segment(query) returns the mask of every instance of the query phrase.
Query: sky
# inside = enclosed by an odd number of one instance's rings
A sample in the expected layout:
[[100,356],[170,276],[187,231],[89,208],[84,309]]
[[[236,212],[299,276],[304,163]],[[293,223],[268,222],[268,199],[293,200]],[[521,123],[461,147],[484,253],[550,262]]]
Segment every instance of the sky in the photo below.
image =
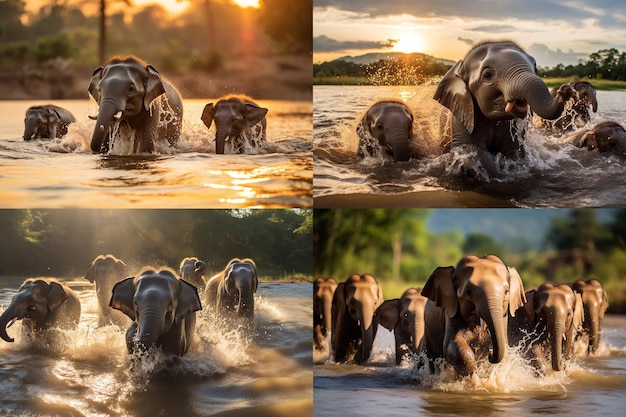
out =
[[522,1],[496,0],[314,0],[313,20],[314,54],[313,59],[315,63],[332,60],[345,55],[355,56],[375,52],[421,52],[439,58],[456,61],[463,58],[472,45],[482,40],[510,39],[515,41],[534,57],[539,67],[553,67],[560,63],[576,65],[580,60],[586,61],[589,54],[602,49],[615,48],[622,52],[626,51],[626,2],[622,0],[526,0]]

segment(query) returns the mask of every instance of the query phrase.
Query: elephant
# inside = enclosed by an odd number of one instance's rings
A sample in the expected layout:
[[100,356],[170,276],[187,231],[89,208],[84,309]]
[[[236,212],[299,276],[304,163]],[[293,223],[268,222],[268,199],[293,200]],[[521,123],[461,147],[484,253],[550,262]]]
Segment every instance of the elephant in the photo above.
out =
[[24,123],[25,123],[25,130],[22,138],[26,141],[39,138],[45,138],[49,139],[60,138],[67,134],[69,124],[76,122],[76,120],[72,113],[65,109],[54,105],[48,104],[49,105],[34,106],[29,108],[26,112]]
[[131,56],[124,58],[114,58],[94,71],[89,85],[88,90],[99,106],[95,129],[91,140],[91,150],[95,153],[129,154],[136,153],[154,153],[156,141],[166,139],[172,147],[178,142],[182,126],[183,108],[181,96],[174,86],[162,77],[154,67],[146,64],[136,57]]
[[103,326],[113,324],[120,326],[124,326],[128,324],[128,320],[125,315],[116,310],[111,309],[109,305],[111,295],[114,285],[128,276],[128,269],[125,263],[112,255],[111,254],[97,256],[86,269],[84,278],[93,283],[95,283],[99,314],[98,319],[98,325]]
[[566,284],[556,285],[549,282],[540,285],[537,289],[526,292],[526,303],[516,311],[516,316],[510,318],[509,336],[512,345],[520,341],[527,350],[532,360],[539,369],[546,370],[546,358],[549,352],[551,358],[551,366],[554,371],[561,371],[563,367],[563,356],[567,359],[571,358],[573,351],[573,338],[577,328],[583,323],[583,304],[580,294],[576,293]]
[[154,346],[167,354],[182,356],[188,352],[194,340],[194,333],[196,321],[196,312],[202,309],[201,302],[196,289],[192,284],[178,278],[173,270],[164,267],[158,271],[150,267],[146,267],[135,277],[129,277],[117,283],[113,288],[110,303],[111,307],[121,311],[133,321],[126,334],[126,342],[129,353],[142,352],[146,351]]
[[184,280],[192,284],[197,288],[199,293],[203,292],[206,285],[205,279],[203,275],[206,269],[206,263],[203,261],[195,257],[187,257],[182,260],[180,264],[179,271],[180,277]]
[[229,261],[224,270],[210,278],[205,289],[205,299],[208,305],[216,308],[219,313],[226,317],[235,317],[242,318],[250,322],[254,316],[254,295],[258,286],[258,273],[256,264],[252,259],[248,258],[241,259],[234,258]]
[[374,313],[384,300],[382,290],[374,277],[368,274],[361,275],[353,274],[343,282],[338,284],[333,297],[331,315],[331,344],[335,362],[347,362],[352,360],[358,364],[365,363],[370,357],[377,330],[377,326],[374,320]]
[[[526,302],[522,281],[515,268],[510,268],[496,255],[487,255],[480,258],[474,255],[467,255],[460,260],[456,266],[438,267],[428,279],[421,292],[429,300],[426,305],[424,314],[425,326],[422,344],[433,369],[432,361],[438,358],[442,358],[453,367],[457,375],[465,376],[473,373],[476,369],[476,362],[487,354],[490,363],[500,363],[504,358],[508,342],[507,328],[508,322],[507,312],[513,314]],[[487,326],[480,326],[482,320]],[[489,351],[489,341],[493,349]]]
[[598,348],[602,331],[602,322],[607,309],[609,305],[607,293],[600,282],[594,278],[586,280],[578,280],[570,285],[573,290],[581,295],[584,317],[582,324],[582,331],[579,332],[579,336],[584,336],[588,337],[588,345],[587,350],[588,354],[595,354]]
[[399,365],[404,357],[412,352],[417,354],[420,349],[421,343],[424,333],[424,312],[428,299],[421,294],[421,289],[417,288],[409,288],[403,293],[399,299],[385,300],[375,312],[375,321],[387,329],[394,331],[396,359],[396,364]]
[[566,102],[576,94],[570,85],[562,85],[553,99],[544,81],[536,74],[536,64],[534,59],[513,42],[497,42],[488,41],[479,44],[472,48],[464,59],[460,60],[446,73],[437,86],[433,98],[450,110],[453,116],[451,120],[451,142],[442,141],[442,146],[453,153],[470,154],[475,151],[479,169],[464,163],[460,171],[469,179],[475,180],[485,176],[496,177],[498,172],[493,155],[500,154],[511,159],[525,157],[525,152],[522,141],[525,131],[515,119],[523,119],[528,115],[530,107],[538,116],[551,120],[560,116]]
[[[230,95],[221,98],[215,103],[209,103],[204,107],[201,119],[208,129],[214,121],[216,128],[216,154],[233,153],[238,154],[245,153],[249,146],[255,148],[263,146],[266,140],[266,115],[269,109],[258,106],[250,97],[242,95]],[[225,151],[228,143],[228,152]]]
[[586,147],[590,151],[596,150],[601,153],[613,154],[622,158],[626,158],[626,131],[622,125],[618,123],[610,121],[605,121],[595,125],[590,129],[580,131],[573,136],[572,143],[576,146],[580,148]]
[[[590,82],[583,81],[573,81],[568,84],[577,92],[571,109],[567,109],[556,119],[552,121],[542,120],[541,124],[559,133],[570,131],[583,126],[591,121],[591,115],[589,111],[590,106],[595,114],[597,111],[597,92]],[[555,98],[560,87],[555,87],[549,91],[551,96]]]
[[334,278],[330,277],[318,277],[313,284],[313,326],[314,348],[319,351],[325,350],[328,345],[328,337],[332,327],[331,316],[333,296],[338,284]]
[[10,304],[0,317],[0,337],[7,342],[14,342],[14,338],[8,336],[6,329],[12,325],[16,320],[22,320],[23,335],[37,334],[53,328],[75,329],[79,322],[81,313],[81,307],[79,299],[75,292],[65,284],[53,278],[40,277],[26,279],[13,297]]
[[402,101],[380,101],[371,106],[367,111],[357,126],[356,130],[359,140],[358,157],[377,156],[383,154],[393,157],[394,161],[408,161],[412,155],[409,148],[413,135],[413,114]]

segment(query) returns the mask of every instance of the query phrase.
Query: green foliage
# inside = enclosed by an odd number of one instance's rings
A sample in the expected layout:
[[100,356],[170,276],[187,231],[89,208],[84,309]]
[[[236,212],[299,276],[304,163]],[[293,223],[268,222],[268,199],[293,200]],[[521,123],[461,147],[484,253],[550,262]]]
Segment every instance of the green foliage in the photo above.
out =
[[539,71],[540,76],[553,77],[576,77],[582,79],[593,79],[616,80],[626,81],[626,52],[620,52],[614,48],[610,48],[597,51],[589,55],[588,59],[584,62],[580,62],[576,65],[567,65],[559,64],[553,68],[546,68]]
[[261,11],[260,20],[265,31],[278,45],[280,51],[294,53],[310,53],[312,49],[312,18],[313,0],[260,0]]
[[54,58],[67,58],[71,57],[74,49],[72,43],[67,34],[59,33],[59,34],[47,37],[43,37],[38,39],[35,46],[34,52],[37,62],[42,63],[50,60]]

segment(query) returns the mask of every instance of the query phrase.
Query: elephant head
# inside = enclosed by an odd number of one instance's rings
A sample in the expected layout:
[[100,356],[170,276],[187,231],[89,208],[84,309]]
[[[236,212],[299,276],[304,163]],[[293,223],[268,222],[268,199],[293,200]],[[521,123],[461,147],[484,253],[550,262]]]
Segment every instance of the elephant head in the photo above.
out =
[[128,276],[128,268],[124,262],[109,254],[97,256],[86,269],[84,278],[95,284],[100,314],[99,323],[102,325],[108,324],[110,320],[117,323],[122,324],[125,319],[119,312],[114,311],[109,308],[109,303],[112,290],[115,284]]
[[[158,71],[153,67],[142,62],[138,58],[131,57],[123,59],[114,58],[105,65],[98,68],[94,71],[87,90],[99,105],[99,110],[93,135],[91,141],[91,150],[97,153],[108,150],[108,134],[116,130],[120,122],[125,120],[134,123],[142,123],[144,118],[148,118],[152,109],[152,102],[166,92],[163,81]],[[144,143],[145,151],[152,152],[155,143]]]
[[[401,102],[391,101],[383,101],[375,104],[369,108],[357,128],[357,133],[360,139],[359,144],[359,156],[364,156],[366,153],[370,155],[374,154],[374,147],[377,146],[390,153],[393,157],[395,161],[408,161],[410,157],[409,144],[413,136],[413,116],[411,112],[405,104]],[[378,143],[376,144],[369,143],[372,136]]]
[[[516,310],[525,303],[525,298],[522,281],[515,268],[508,268],[500,258],[490,255],[480,258],[473,255],[467,255],[459,261],[456,267],[437,268],[427,281],[421,293],[433,301],[442,309],[446,322],[445,336],[442,340],[447,361],[455,363],[458,358],[450,358],[448,346],[455,343],[455,335],[461,330],[470,326],[480,326],[481,320],[485,322],[490,335],[492,351],[489,355],[490,363],[499,363],[504,357],[508,340],[507,336],[508,312],[514,315]],[[462,350],[470,346],[464,346],[458,352],[463,362],[468,355]]]
[[164,351],[180,355],[184,354],[190,346],[195,326],[195,312],[201,310],[201,305],[196,288],[192,285],[177,278],[173,271],[164,268],[158,272],[150,268],[146,268],[136,277],[129,277],[116,284],[113,289],[110,303],[111,307],[121,311],[134,321],[127,333],[127,343],[129,352],[147,350],[153,346],[162,347]]
[[25,124],[25,130],[22,138],[26,141],[38,138],[43,138],[54,139],[57,134],[57,126],[61,121],[61,116],[55,108],[43,106],[35,106],[37,107],[32,107],[27,110],[24,122]]
[[224,271],[222,280],[218,289],[218,304],[224,310],[232,312],[236,312],[237,316],[251,320],[254,315],[254,295],[258,286],[258,276],[256,264],[252,259],[246,258],[242,259],[234,258],[228,264]]
[[396,364],[400,364],[403,356],[410,352],[418,352],[419,347],[423,336],[425,323],[424,312],[428,298],[421,295],[421,290],[417,288],[408,288],[399,299],[393,299],[384,301],[376,311],[375,316],[377,322],[389,330],[393,330],[396,344]]
[[332,304],[333,296],[338,284],[334,278],[328,278],[318,277],[313,284],[313,310],[314,318],[313,322],[314,326],[314,344],[316,349],[322,350],[327,337],[331,330]]
[[572,81],[570,84],[578,94],[578,100],[574,103],[574,108],[579,116],[587,123],[590,119],[589,110],[589,106],[595,114],[598,107],[596,90],[591,83],[584,81]]
[[245,96],[234,96],[221,99],[214,104],[209,102],[204,108],[201,119],[208,129],[214,121],[216,128],[216,154],[224,154],[226,139],[233,141],[243,133],[246,128],[250,128],[259,123],[263,124],[264,131],[265,117],[269,109],[260,107]]
[[584,332],[588,333],[589,340],[588,347],[588,353],[596,353],[600,340],[602,329],[602,323],[606,311],[609,305],[607,293],[600,282],[596,279],[590,279],[586,280],[578,280],[571,284],[572,289],[581,295],[584,314],[584,319],[582,323]]
[[610,121],[606,121],[595,125],[592,129],[582,131],[576,134],[573,141],[574,145],[578,147],[585,147],[589,150],[593,150],[597,149],[599,153],[609,153],[626,158],[626,130],[618,123]]
[[6,331],[16,320],[23,320],[23,324],[28,330],[35,331],[45,330],[53,326],[69,328],[76,325],[80,318],[80,304],[76,295],[72,290],[56,280],[49,278],[32,278],[24,281],[18,291],[13,297],[10,304],[0,317],[0,338],[8,342],[13,342],[14,338],[9,337]]
[[181,261],[179,269],[179,273],[182,279],[192,284],[197,288],[199,292],[203,291],[206,284],[205,280],[203,275],[206,270],[206,263],[203,261],[195,257],[187,257]]
[[353,359],[358,364],[366,362],[371,353],[376,332],[376,323],[374,323],[374,314],[376,310],[384,301],[382,291],[375,278],[370,274],[360,275],[354,274],[347,278],[345,282],[339,284],[334,292],[332,307],[332,333],[331,342],[337,362],[344,362]]
[[[537,328],[541,333],[540,337],[535,343],[539,344],[548,339],[550,345],[552,369],[557,372],[563,369],[562,356],[565,352],[565,358],[569,359],[573,350],[573,339],[576,329],[583,323],[583,310],[581,296],[577,294],[566,284],[556,285],[549,283],[544,283],[536,289],[526,293],[527,302],[523,308],[526,317],[532,328]],[[565,339],[565,346],[562,345]]]

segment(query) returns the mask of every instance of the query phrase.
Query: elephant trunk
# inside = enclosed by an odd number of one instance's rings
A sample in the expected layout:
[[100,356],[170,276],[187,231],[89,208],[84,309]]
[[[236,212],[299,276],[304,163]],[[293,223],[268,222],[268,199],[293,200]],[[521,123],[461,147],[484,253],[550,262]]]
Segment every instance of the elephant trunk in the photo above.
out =
[[596,96],[595,97],[595,93],[591,98],[592,110],[596,114],[598,105]]
[[394,161],[408,161],[410,157],[409,148],[409,138],[405,132],[399,132],[392,135],[388,136],[387,143],[391,148],[393,152]]
[[486,314],[482,314],[481,317],[485,322],[490,333],[492,345],[492,351],[489,355],[489,363],[498,363],[503,360],[508,342],[506,325],[503,313],[501,298],[496,297],[492,300],[488,300]]
[[230,134],[230,130],[224,127],[218,126],[216,129],[216,154],[224,154],[225,150],[225,143]]
[[417,314],[414,320],[414,324],[411,329],[411,333],[412,339],[411,344],[411,348],[414,352],[418,352],[419,344],[424,335],[425,327],[425,323],[423,315]]
[[23,315],[23,311],[18,311],[17,307],[12,303],[3,313],[0,317],[0,338],[7,342],[14,342],[14,338],[9,337],[6,331],[7,327],[13,324],[14,321],[20,319]]
[[124,107],[119,104],[116,100],[104,98],[101,101],[98,115],[91,142],[91,152],[98,153],[102,152],[103,146],[106,145],[107,136],[114,121],[119,121],[121,117],[120,109]]
[[550,341],[552,369],[555,371],[559,371],[563,368],[562,361],[562,345],[564,332],[563,323],[563,318],[559,319],[557,314],[551,314],[548,319],[547,326],[551,339]]
[[327,337],[331,331],[332,321],[332,303],[333,293],[329,294],[325,294],[322,300],[323,304],[324,323],[324,327],[322,334]]
[[238,316],[247,318],[248,319],[252,319],[254,314],[254,298],[252,289],[251,282],[246,281],[244,282],[240,282],[237,288],[238,290]]
[[357,354],[355,356],[355,363],[360,364],[366,362],[369,358],[371,354],[376,331],[375,325],[373,320],[374,310],[375,310],[373,304],[370,309],[366,307],[363,309],[361,317],[359,319],[360,331],[362,338],[362,343],[358,350]]
[[34,139],[35,135],[36,135],[37,131],[36,127],[32,126],[31,125],[30,127],[28,123],[26,123],[25,132],[24,130],[23,138],[25,141],[29,141],[33,139]]
[[588,353],[596,353],[599,345],[600,337],[600,324],[598,315],[597,311],[588,311],[585,308],[585,317],[589,322],[588,326],[589,338]]
[[163,332],[164,326],[164,312],[157,308],[151,307],[146,307],[140,313],[141,319],[138,326],[137,337],[137,344],[140,350],[146,350],[151,348],[156,342],[159,337]]
[[[535,113],[545,119],[553,120],[559,117],[562,113],[565,103],[557,93],[556,97],[552,97],[546,85],[541,78],[534,74],[529,74],[525,73],[518,76],[515,82],[511,83],[514,87],[505,96],[513,100],[520,99],[524,99]],[[507,109],[511,106],[511,102],[508,103]]]

